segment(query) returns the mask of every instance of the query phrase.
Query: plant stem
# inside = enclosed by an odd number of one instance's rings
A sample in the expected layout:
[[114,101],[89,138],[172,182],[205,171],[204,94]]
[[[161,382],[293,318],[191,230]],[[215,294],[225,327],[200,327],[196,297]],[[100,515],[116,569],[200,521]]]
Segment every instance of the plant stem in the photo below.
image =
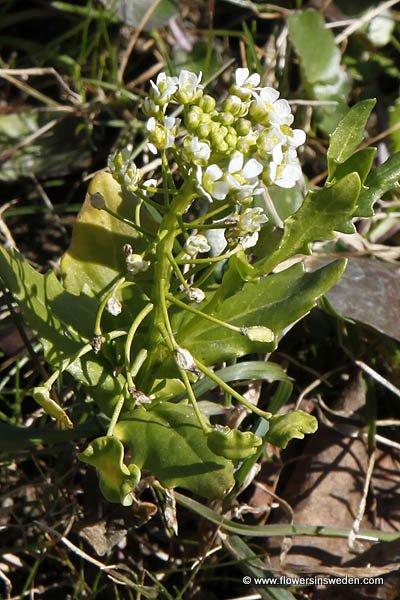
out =
[[133,342],[134,337],[138,328],[147,315],[153,310],[154,306],[152,303],[149,303],[140,311],[134,320],[128,332],[127,338],[124,351],[125,357],[125,369],[129,387],[134,387],[131,369],[130,362],[131,347]]
[[215,257],[211,257],[199,259],[177,259],[177,264],[206,264],[218,262],[229,258],[234,255],[243,250],[243,247],[239,244],[236,248],[226,253]]
[[225,322],[213,316],[203,312],[188,305],[174,297],[173,295],[168,293],[167,295],[167,299],[176,305],[196,315],[219,325],[237,333],[242,334],[241,328]]
[[97,312],[96,316],[94,332],[94,336],[102,336],[101,321],[102,317],[106,306],[111,297],[112,297],[125,282],[125,277],[121,277],[106,295],[100,305]]
[[251,411],[267,420],[271,418],[272,414],[264,411],[260,409],[256,406],[251,403],[247,400],[233,388],[221,379],[209,368],[193,356],[195,362],[199,369],[201,371],[217,384],[224,390],[229,393],[242,404],[248,408]]

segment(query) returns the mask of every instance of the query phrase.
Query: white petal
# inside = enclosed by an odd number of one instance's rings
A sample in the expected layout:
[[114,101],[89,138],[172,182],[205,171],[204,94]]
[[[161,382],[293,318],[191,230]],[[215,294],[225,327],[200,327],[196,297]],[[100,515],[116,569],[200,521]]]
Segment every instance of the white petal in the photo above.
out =
[[149,143],[148,142],[147,146],[150,152],[154,153],[152,154],[157,154],[157,150],[155,146],[153,145],[155,144]]
[[296,148],[304,144],[306,140],[306,135],[304,131],[299,129],[295,129],[292,131],[292,135],[291,139],[290,136],[288,139],[289,143],[293,144]]
[[274,104],[274,109],[278,116],[283,117],[283,118],[289,116],[291,113],[291,109],[289,104],[287,100],[281,99],[277,100]]
[[269,87],[263,87],[265,88],[261,88],[260,95],[260,99],[264,102],[274,103],[279,97],[279,92],[273,88]]
[[146,127],[148,131],[154,131],[154,130],[156,126],[156,121],[154,117],[151,117],[148,121]]
[[216,181],[218,180],[222,177],[223,173],[221,169],[217,165],[213,164],[213,165],[208,166],[206,170],[206,175],[210,177],[212,180]]
[[228,185],[225,182],[221,181],[217,181],[213,187],[212,194],[213,197],[218,200],[224,200],[226,197],[229,191]]
[[247,68],[237,68],[235,74],[235,81],[237,86],[239,87],[243,85],[247,79],[249,75],[249,69]]
[[272,157],[275,164],[279,165],[282,163],[283,159],[283,153],[281,145],[276,145],[273,149],[272,153]]
[[230,161],[228,169],[229,173],[235,173],[240,172],[243,166],[244,158],[242,153],[237,153]]
[[246,164],[243,169],[243,174],[246,179],[250,179],[256,177],[262,172],[263,168],[262,164],[258,162],[258,161],[254,159],[250,159]]
[[249,86],[257,87],[259,85],[260,81],[260,75],[257,73],[253,73],[246,81],[246,85]]

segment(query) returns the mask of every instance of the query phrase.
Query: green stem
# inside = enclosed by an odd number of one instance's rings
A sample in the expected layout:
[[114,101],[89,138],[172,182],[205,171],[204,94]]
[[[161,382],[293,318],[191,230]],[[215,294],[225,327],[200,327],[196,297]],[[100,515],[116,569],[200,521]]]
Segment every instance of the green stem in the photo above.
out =
[[180,374],[183,382],[186,388],[188,396],[193,408],[200,425],[202,428],[205,434],[207,434],[211,431],[211,427],[206,423],[200,410],[198,406],[197,401],[192,388],[189,378],[187,374],[183,369],[179,368]]
[[211,257],[200,259],[177,259],[177,264],[206,264],[218,262],[229,258],[234,255],[243,250],[243,247],[239,244],[236,248],[229,252],[215,257]]
[[173,337],[172,331],[169,324],[169,319],[166,323],[168,312],[165,301],[165,294],[169,291],[172,268],[169,258],[173,253],[174,244],[177,231],[177,219],[178,215],[182,216],[190,205],[196,193],[192,182],[190,181],[184,183],[179,192],[173,199],[168,211],[163,217],[155,243],[156,253],[154,269],[154,285],[151,295],[153,303],[155,307],[152,326],[150,331],[149,342],[150,353],[146,365],[145,382],[150,379],[154,365],[157,361],[159,354],[159,345],[164,342],[163,333],[166,327],[169,328],[168,334]]
[[200,224],[202,224],[204,221],[209,219],[213,217],[227,209],[232,205],[228,202],[221,205],[213,211],[207,212],[206,214],[190,223],[190,227],[194,229],[195,228]]
[[238,327],[228,323],[224,322],[217,318],[192,307],[192,306],[188,305],[174,297],[173,295],[168,293],[167,295],[167,299],[174,304],[196,315],[219,325],[237,333],[242,334],[242,330]]
[[173,256],[171,252],[169,255],[168,253],[168,258],[173,268],[173,269],[184,288],[187,290],[189,289],[189,286]]
[[106,305],[111,298],[125,282],[125,277],[121,277],[106,295],[100,305],[97,312],[96,316],[94,332],[94,336],[102,336],[101,321]]
[[107,430],[107,436],[112,436],[113,434],[114,429],[116,425],[122,409],[125,401],[125,397],[124,394],[121,394],[119,399],[116,405],[115,406],[111,420],[109,426]]
[[103,210],[111,216],[125,224],[131,227],[143,235],[152,239],[154,239],[154,235],[150,232],[142,227],[138,225],[134,222],[128,219],[123,217],[117,213],[113,211],[107,207],[102,208],[102,211]]
[[127,339],[125,345],[125,368],[129,387],[133,386],[132,372],[130,362],[131,348],[133,341],[135,335],[138,328],[147,315],[153,310],[154,306],[152,303],[149,303],[140,311],[134,320],[128,332]]
[[251,411],[267,420],[271,418],[272,413],[266,412],[260,409],[248,401],[240,394],[236,390],[230,386],[216,375],[213,371],[194,357],[193,357],[196,364],[200,371],[201,371],[217,384],[224,390],[229,393],[242,404],[248,408]]

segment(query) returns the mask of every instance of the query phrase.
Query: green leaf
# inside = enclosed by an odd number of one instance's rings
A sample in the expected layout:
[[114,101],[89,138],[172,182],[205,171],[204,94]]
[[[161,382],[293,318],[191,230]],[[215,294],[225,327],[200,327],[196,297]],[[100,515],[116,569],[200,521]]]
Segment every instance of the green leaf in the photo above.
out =
[[376,152],[376,148],[365,148],[355,153],[351,156],[343,163],[338,165],[334,174],[334,180],[338,181],[353,172],[357,172],[360,178],[361,184],[365,184],[364,183],[372,167]]
[[299,410],[283,415],[274,416],[269,420],[270,425],[269,429],[264,439],[274,445],[284,449],[291,440],[295,438],[300,439],[304,439],[304,434],[313,433],[318,429],[318,423],[315,417],[301,410]]
[[[237,562],[237,565],[243,573],[252,577],[266,578],[270,577],[273,578],[274,574],[266,569],[266,565],[238,535],[231,535],[229,536],[224,536],[223,541],[224,545]],[[283,588],[278,587],[274,585],[264,585],[257,589],[260,598],[267,600],[295,600],[295,598],[290,592]]]
[[81,461],[96,467],[99,472],[100,482],[100,488],[105,498],[111,502],[119,502],[124,506],[131,506],[133,502],[133,490],[139,482],[141,475],[140,470],[134,463],[127,466],[123,463],[124,457],[124,448],[120,440],[113,436],[103,436],[92,441],[84,451],[77,456]]
[[351,108],[338,125],[331,137],[327,155],[329,178],[332,178],[338,164],[344,163],[353,153],[363,140],[365,128],[370,114],[376,103],[376,99],[368,99],[360,102]]
[[390,128],[398,127],[398,128],[389,135],[389,145],[392,152],[396,152],[400,151],[400,98],[398,98],[395,104],[388,109],[388,124]]
[[361,192],[359,199],[359,204],[356,216],[366,217],[374,215],[373,207],[375,203],[387,192],[398,188],[400,177],[400,152],[397,152],[389,158],[382,164],[373,170],[367,178],[365,182],[366,189]]
[[[334,285],[344,270],[345,261],[337,261],[311,273],[304,273],[303,265],[297,264],[282,272],[245,284],[240,292],[223,301],[213,315],[223,321],[239,327],[255,325],[261,323],[274,331],[276,337],[288,326],[310,311],[315,305],[318,298]],[[269,344],[251,342],[248,338],[211,322],[196,317],[176,333],[176,339],[198,359],[210,365],[221,361],[259,351],[269,351],[276,347],[276,342]]]
[[243,432],[236,429],[225,428],[211,431],[207,436],[207,443],[209,448],[216,454],[231,460],[235,460],[248,458],[256,453],[258,448],[262,445],[262,439],[249,431]]
[[291,41],[300,57],[302,67],[304,71],[307,81],[311,84],[323,81],[331,81],[335,79],[340,68],[340,63],[341,57],[340,52],[336,44],[331,30],[326,29],[324,20],[320,12],[307,10],[293,13],[288,20],[289,33]]
[[340,65],[341,55],[331,30],[327,29],[324,19],[320,12],[307,10],[293,13],[288,19],[289,37],[296,50],[300,60],[302,78],[305,90],[308,96],[322,101],[335,101],[335,106],[319,106],[314,109],[314,118],[319,127],[326,133],[331,133],[347,110],[344,100],[350,89],[348,78],[346,72]]
[[285,222],[283,235],[278,246],[272,254],[258,261],[254,266],[254,273],[259,276],[270,272],[280,263],[298,253],[309,254],[309,245],[312,241],[331,239],[334,235],[333,231],[339,231],[345,233],[354,233],[354,227],[351,220],[356,208],[361,186],[360,179],[358,173],[350,173],[335,184],[325,187],[317,192],[309,192],[299,210]]
[[169,488],[182,487],[207,498],[221,498],[234,485],[233,466],[231,462],[213,453],[207,445],[207,438],[199,424],[192,408],[182,404],[161,403],[148,411],[142,408],[135,409],[131,414],[116,425],[114,434],[130,447],[134,462],[141,468],[151,471],[162,484]]
[[18,302],[22,309],[25,320],[42,342],[47,360],[57,366],[62,360],[71,356],[81,348],[83,344],[79,337],[85,337],[87,341],[92,335],[96,313],[97,304],[94,300],[83,295],[77,297],[67,293],[57,279],[53,272],[43,275],[34,270],[24,257],[17,251],[0,248],[0,278],[3,284]]
[[[61,271],[65,288],[73,294],[79,294],[84,289],[88,288],[94,293],[101,293],[120,277],[126,273],[126,266],[123,251],[124,244],[129,243],[135,246],[135,253],[140,253],[144,248],[144,241],[138,237],[138,233],[130,226],[106,212],[95,208],[91,204],[91,197],[98,193],[104,197],[107,207],[122,218],[131,219],[134,212],[136,201],[134,195],[123,192],[120,186],[109,173],[104,172],[96,175],[90,184],[86,198],[75,222],[72,234],[71,244],[61,260]],[[153,220],[145,209],[143,223],[144,227],[154,229],[155,225]]]
[[[24,319],[30,328],[39,338],[43,346],[46,359],[54,368],[60,367],[63,361],[71,358],[93,337],[94,325],[98,302],[82,293],[78,296],[67,293],[53,272],[43,275],[37,272],[20,253],[14,250],[7,251],[0,247],[0,281],[11,293],[21,308]],[[117,377],[113,376],[113,365],[103,356],[89,353],[74,361],[67,369],[76,379],[86,385],[104,412],[109,415],[122,390],[122,376]]]
[[[147,12],[154,2],[147,0],[100,0],[106,8],[111,10],[114,15],[124,23],[132,27],[139,27]],[[144,25],[144,29],[148,31],[154,28],[158,28],[164,25],[177,13],[178,9],[177,2],[173,0],[161,0],[157,5]]]
[[[323,537],[348,538],[351,530],[347,527],[326,527],[319,525],[274,524],[261,526],[259,525],[249,525],[231,520],[201,503],[178,492],[174,492],[177,503],[215,524],[224,531],[238,535],[251,537],[296,536],[308,536]],[[356,536],[360,539],[375,539],[389,541],[400,539],[399,532],[383,532],[380,530],[374,530],[360,529]]]
[[0,452],[14,452],[20,450],[34,448],[40,445],[53,444],[59,444],[99,435],[102,433],[99,423],[93,419],[89,419],[86,422],[72,429],[64,430],[59,430],[47,428],[23,427],[8,424],[0,423]]

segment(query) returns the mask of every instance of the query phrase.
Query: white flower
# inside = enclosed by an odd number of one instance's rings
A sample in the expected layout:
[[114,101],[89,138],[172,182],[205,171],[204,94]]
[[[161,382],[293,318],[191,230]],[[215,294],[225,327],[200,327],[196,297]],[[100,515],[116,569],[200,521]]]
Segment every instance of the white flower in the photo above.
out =
[[127,270],[134,274],[134,275],[140,272],[147,270],[150,264],[149,261],[145,261],[141,255],[137,254],[130,254],[125,258],[126,262]]
[[158,150],[166,149],[172,147],[175,142],[175,138],[177,134],[181,120],[170,116],[166,116],[162,124],[153,117],[148,120],[146,127],[149,132],[149,137],[148,148],[152,153],[156,154]]
[[265,214],[262,208],[258,207],[246,209],[239,217],[239,226],[241,230],[245,233],[253,233],[259,231],[261,227],[261,225],[267,222],[268,218]]
[[130,157],[132,148],[128,147],[123,150],[112,154],[108,159],[108,167],[110,170],[112,175],[121,186],[125,186],[129,192],[135,192],[138,188],[143,175],[142,171],[138,169],[134,162]]
[[169,77],[163,72],[158,75],[156,82],[150,81],[152,87],[151,94],[153,100],[155,104],[160,105],[165,105],[172,97],[176,91],[178,86],[178,79],[175,77]]
[[286,144],[288,140],[286,135],[283,133],[279,127],[271,127],[263,130],[260,134],[257,140],[257,148],[259,153],[262,157],[267,158],[273,151],[276,146],[281,146],[282,144]]
[[302,171],[297,156],[296,151],[294,147],[289,146],[285,155],[282,155],[282,159],[278,161],[281,157],[276,156],[277,160],[272,161],[269,166],[269,175],[271,182],[280,187],[285,188],[291,188],[302,178]]
[[187,295],[189,299],[190,300],[195,302],[198,303],[202,302],[205,298],[205,294],[204,293],[201,289],[193,287],[192,287],[187,290]]
[[257,87],[260,83],[260,75],[256,73],[250,75],[248,68],[238,68],[235,72],[235,84],[236,88],[239,92],[243,94],[247,94],[252,93],[252,90]]
[[238,152],[231,159],[228,166],[228,171],[225,176],[225,180],[232,191],[238,192],[237,196],[238,200],[244,198],[250,195],[260,193],[261,188],[256,189],[259,182],[259,177],[264,167],[255,159],[251,159],[244,163],[244,158],[242,153]]
[[194,256],[200,253],[208,252],[210,250],[210,246],[208,243],[207,239],[204,235],[200,234],[193,234],[188,237],[185,243],[184,249],[186,253],[190,256]]
[[278,127],[282,125],[290,125],[294,120],[289,103],[283,99],[279,99],[279,91],[269,87],[260,88],[259,94],[254,93],[254,101],[250,111],[258,121],[266,121],[271,124]]
[[246,249],[255,246],[258,240],[258,233],[262,225],[269,220],[260,206],[255,208],[248,208],[241,214],[232,218],[232,226],[227,229],[225,234],[226,238],[231,246],[235,245],[239,243]]
[[220,200],[224,200],[228,194],[229,190],[228,184],[222,180],[223,172],[215,163],[206,168],[204,174],[200,165],[197,168],[196,176],[200,189],[208,199],[212,202],[213,199]]
[[206,142],[199,141],[198,136],[190,138],[186,138],[184,144],[185,149],[188,155],[190,160],[194,162],[198,161],[203,164],[207,162],[210,156],[211,151],[208,143]]
[[182,70],[179,75],[178,82],[178,90],[176,96],[177,101],[182,103],[187,104],[193,101],[201,92],[203,86],[200,86],[200,82],[202,77],[202,73],[201,72],[197,75],[194,73],[186,70]]
[[142,191],[143,195],[147,196],[148,193],[154,193],[154,191],[152,190],[147,189],[150,188],[156,188],[157,186],[157,180],[155,179],[151,179],[144,181],[142,184]]
[[291,109],[289,103],[285,99],[280,99],[273,103],[271,113],[270,111],[269,117],[271,124],[279,126],[282,125],[291,125],[294,119],[293,115],[291,113]]

